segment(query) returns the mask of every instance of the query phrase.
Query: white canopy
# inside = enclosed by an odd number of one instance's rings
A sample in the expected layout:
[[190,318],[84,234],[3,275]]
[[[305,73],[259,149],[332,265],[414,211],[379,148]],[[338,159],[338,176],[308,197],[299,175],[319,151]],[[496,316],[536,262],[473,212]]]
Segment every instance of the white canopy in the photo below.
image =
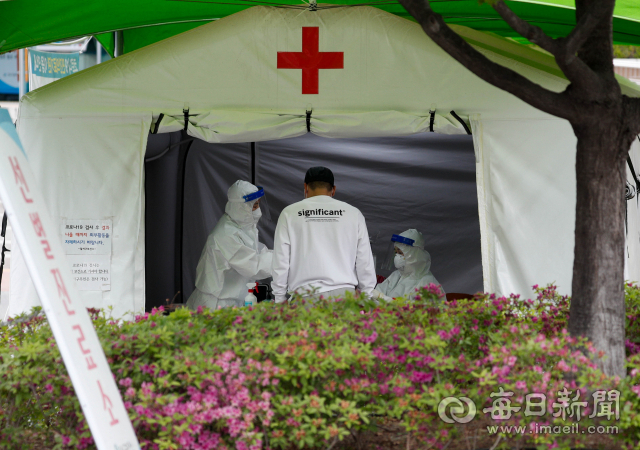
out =
[[[19,133],[51,213],[61,223],[66,219],[112,219],[111,288],[107,291],[82,291],[87,307],[113,306],[115,316],[144,310],[144,158],[149,132],[170,132],[185,128],[183,109],[188,109],[187,133],[208,142],[244,142],[280,139],[310,133],[329,138],[396,136],[433,131],[448,134],[464,134],[467,126],[473,131],[485,290],[500,294],[519,293],[529,296],[531,284],[558,283],[561,292],[570,293],[573,256],[575,208],[575,137],[568,122],[543,113],[474,76],[435,45],[417,24],[371,7],[349,7],[309,11],[257,6],[75,74],[25,95],[20,108]],[[487,57],[515,70],[549,89],[560,91],[567,85],[551,57],[507,40],[458,26],[456,30]],[[39,303],[19,253],[13,254],[11,315]],[[628,277],[640,280],[638,211],[636,199],[629,201],[629,233],[635,233],[628,251]],[[620,81],[626,95],[640,95],[628,81]],[[635,167],[640,169],[640,149],[636,143],[632,153]]]

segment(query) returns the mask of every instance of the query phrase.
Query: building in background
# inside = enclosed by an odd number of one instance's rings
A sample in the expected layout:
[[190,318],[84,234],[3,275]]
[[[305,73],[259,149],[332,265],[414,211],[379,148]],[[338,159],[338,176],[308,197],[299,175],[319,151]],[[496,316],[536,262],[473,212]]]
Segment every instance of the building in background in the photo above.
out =
[[619,58],[621,59],[614,59],[614,63],[615,73],[629,79],[633,82],[640,85],[640,59],[631,58],[625,59]]
[[18,74],[18,51],[12,51],[0,55],[0,101],[17,101],[19,91],[18,82],[19,79]]

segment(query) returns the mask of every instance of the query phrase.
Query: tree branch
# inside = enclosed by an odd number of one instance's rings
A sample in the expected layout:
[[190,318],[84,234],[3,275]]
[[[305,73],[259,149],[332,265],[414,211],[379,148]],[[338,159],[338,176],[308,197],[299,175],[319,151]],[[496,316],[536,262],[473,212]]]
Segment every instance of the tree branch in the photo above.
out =
[[571,103],[567,96],[561,93],[556,93],[548,90],[512,70],[491,61],[476,50],[450,28],[444,21],[441,16],[433,11],[428,0],[398,0],[417,21],[429,37],[446,52],[469,70],[482,79],[492,85],[508,92],[536,108],[548,113],[562,118],[569,119],[573,116]]
[[554,56],[559,67],[571,82],[582,88],[593,89],[599,81],[597,76],[576,54],[599,23],[606,18],[606,10],[602,8],[596,13],[590,11],[582,16],[570,34],[564,38],[552,39],[541,29],[523,20],[506,5],[503,0],[499,0],[492,6],[503,19],[513,30],[550,53]]
[[565,43],[565,51],[567,55],[574,56],[587,40],[589,36],[599,24],[601,20],[607,19],[607,12],[603,7],[601,11],[589,11],[578,20],[575,27],[568,36],[564,38],[559,39]]
[[543,30],[536,26],[530,24],[522,19],[516,14],[505,4],[503,0],[500,0],[491,6],[493,7],[507,24],[515,31],[533,43],[554,55],[559,51],[560,44],[554,39],[545,34]]

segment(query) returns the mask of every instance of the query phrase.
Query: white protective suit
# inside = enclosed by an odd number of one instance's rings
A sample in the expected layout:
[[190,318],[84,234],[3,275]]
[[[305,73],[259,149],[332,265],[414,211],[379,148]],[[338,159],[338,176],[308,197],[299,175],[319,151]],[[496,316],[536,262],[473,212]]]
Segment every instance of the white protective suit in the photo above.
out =
[[[413,228],[400,234],[402,236],[414,240],[413,246],[400,243],[394,244],[403,252],[406,262],[404,268],[395,271],[382,283],[375,288],[385,295],[393,298],[400,297],[410,294],[415,294],[415,289],[424,287],[432,283],[440,286],[440,284],[430,271],[431,261],[430,254],[424,248],[424,238],[422,234]],[[440,287],[444,294],[444,289]]]
[[246,283],[267,278],[272,276],[272,261],[273,251],[258,241],[257,216],[252,210],[254,202],[245,202],[243,196],[257,192],[258,188],[249,182],[238,180],[228,189],[228,201],[225,208],[225,213],[216,225],[207,240],[198,264],[196,274],[196,288],[187,302],[187,306],[191,309],[203,306],[215,309],[223,307],[243,306],[247,290]]

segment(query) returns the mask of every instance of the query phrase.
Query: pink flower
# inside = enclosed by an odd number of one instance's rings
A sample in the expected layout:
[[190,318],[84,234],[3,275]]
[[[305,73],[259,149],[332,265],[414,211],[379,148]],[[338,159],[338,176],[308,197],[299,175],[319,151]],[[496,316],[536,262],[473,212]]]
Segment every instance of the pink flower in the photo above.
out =
[[53,386],[50,384],[46,384],[45,386],[45,390],[50,393],[53,392]]
[[445,340],[449,340],[451,337],[451,335],[447,332],[443,330],[438,330],[437,333],[440,337],[441,339]]
[[414,371],[410,376],[411,381],[415,383],[428,383],[432,381],[433,377],[433,373],[428,373],[424,372]]

